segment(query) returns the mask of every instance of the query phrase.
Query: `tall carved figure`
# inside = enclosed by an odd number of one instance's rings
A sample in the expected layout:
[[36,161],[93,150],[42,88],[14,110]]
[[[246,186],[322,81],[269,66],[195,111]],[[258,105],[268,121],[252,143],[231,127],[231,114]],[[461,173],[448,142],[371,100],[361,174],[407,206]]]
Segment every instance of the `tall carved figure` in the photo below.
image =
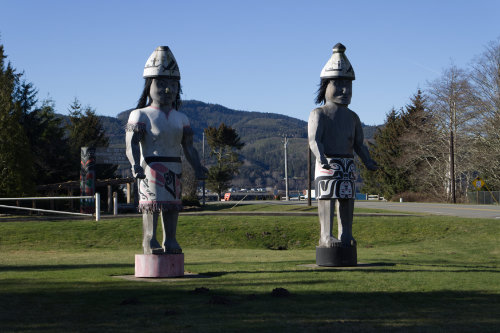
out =
[[[377,165],[370,157],[367,147],[363,144],[364,138],[360,120],[357,114],[348,108],[352,95],[352,82],[355,78],[354,71],[349,61],[344,53],[347,48],[338,42],[333,48],[333,54],[321,72],[320,77],[320,85],[315,103],[322,105],[311,112],[308,123],[309,146],[316,159],[315,174],[316,196],[318,200],[318,213],[320,222],[321,232],[316,258],[317,264],[324,266],[343,266],[356,265],[357,261],[356,252],[356,242],[352,234],[352,227],[355,192],[355,177],[354,152],[358,155],[369,170],[377,170]],[[335,209],[337,213],[338,231],[338,239],[332,235],[332,229]]]
[[[133,176],[138,179],[139,203],[139,209],[143,214],[143,244],[144,254],[180,254],[182,250],[176,239],[176,231],[179,212],[182,208],[181,195],[181,147],[187,160],[192,166],[195,171],[197,179],[203,179],[207,171],[200,163],[199,156],[193,145],[193,133],[188,118],[178,110],[181,104],[180,95],[181,91],[180,80],[180,72],[176,61],[168,46],[160,46],[151,55],[147,61],[144,70],[145,85],[136,109],[131,112],[126,129],[126,154],[132,166]],[[163,234],[163,245],[159,244],[156,238],[157,221],[160,214],[162,218]]]

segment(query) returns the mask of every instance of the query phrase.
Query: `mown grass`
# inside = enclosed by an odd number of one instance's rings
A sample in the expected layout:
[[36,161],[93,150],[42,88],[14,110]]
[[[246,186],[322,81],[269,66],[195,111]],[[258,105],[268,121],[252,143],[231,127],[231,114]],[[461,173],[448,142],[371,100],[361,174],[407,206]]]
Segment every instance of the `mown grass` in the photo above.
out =
[[[317,212],[317,203],[313,202],[312,206],[307,206],[305,203],[301,204],[283,204],[281,201],[261,203],[250,203],[230,201],[231,202],[210,203],[202,208],[203,211],[212,211],[235,212]],[[363,208],[355,207],[355,213],[396,213],[401,214],[401,212],[370,208]],[[413,215],[416,213],[408,213]]]
[[[174,279],[158,282],[124,280],[115,276],[132,275],[134,254],[141,251],[141,221],[137,218],[130,218],[99,221],[79,220],[32,222],[0,222],[0,331],[126,331],[177,331],[181,332],[242,331],[407,331],[411,332],[432,331],[497,331],[500,324],[499,245],[499,221],[424,216],[420,217],[356,217],[354,231],[358,244],[358,261],[364,264],[357,268],[313,268],[302,265],[314,263],[319,227],[316,217],[210,216],[181,216],[178,229],[178,239],[185,253],[185,269],[207,278]],[[286,288],[291,294],[287,297],[273,297],[271,293],[274,288]]]

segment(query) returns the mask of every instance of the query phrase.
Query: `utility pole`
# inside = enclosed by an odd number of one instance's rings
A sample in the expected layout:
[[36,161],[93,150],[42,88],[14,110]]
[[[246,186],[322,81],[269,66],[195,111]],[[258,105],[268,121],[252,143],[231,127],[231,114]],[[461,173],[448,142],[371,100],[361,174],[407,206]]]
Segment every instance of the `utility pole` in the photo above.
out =
[[[203,130],[202,147],[202,156],[203,166],[205,166],[205,133]],[[204,207],[206,203],[205,190],[205,180],[202,180],[202,204]]]
[[286,197],[286,201],[289,201],[289,190],[287,166],[288,166],[287,161],[287,148],[288,140],[286,136],[285,135],[284,141],[285,159],[285,177]]
[[308,143],[307,147],[308,153],[308,166],[307,170],[308,174],[307,180],[308,178],[308,187],[307,191],[308,195],[307,205],[310,206],[311,206],[311,166],[311,159],[312,159],[311,155],[311,151]]
[[454,146],[454,142],[455,138],[454,137],[456,130],[456,103],[454,100],[452,103],[452,123],[450,127],[450,165],[451,189],[452,203],[456,203],[456,193],[455,172],[455,165]]

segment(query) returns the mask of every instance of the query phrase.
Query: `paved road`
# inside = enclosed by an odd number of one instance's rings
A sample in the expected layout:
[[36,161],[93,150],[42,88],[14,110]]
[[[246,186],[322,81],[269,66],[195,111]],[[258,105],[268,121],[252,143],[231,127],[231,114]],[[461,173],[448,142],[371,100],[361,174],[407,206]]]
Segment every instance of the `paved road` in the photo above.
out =
[[[500,220],[500,205],[474,205],[454,204],[420,203],[404,203],[394,202],[372,201],[366,201],[356,200],[355,206],[361,208],[368,208],[386,210],[398,212],[413,213],[425,213],[429,214],[453,216],[473,218],[488,218]],[[240,204],[264,204],[279,205],[287,204],[298,205],[306,205],[307,201],[244,201]],[[11,217],[2,217],[0,222],[5,222],[19,219],[19,217],[9,218]],[[37,220],[41,217],[23,217],[22,220]],[[141,216],[138,214],[122,214],[117,217],[134,216]],[[50,219],[69,219],[65,216],[61,216],[60,218],[46,217]],[[101,215],[102,218],[113,218],[113,216],[105,215]],[[216,202],[207,202],[208,205],[219,204]],[[236,202],[232,201],[227,203],[232,205],[237,204]],[[318,205],[313,200],[313,206]],[[285,211],[282,215],[288,215]],[[73,219],[78,217],[70,217]],[[234,215],[239,215],[235,213]]]
[[[401,212],[418,213],[426,213],[431,214],[463,217],[474,218],[487,218],[500,219],[500,205],[476,205],[454,204],[421,203],[404,203],[394,202],[372,201],[365,201],[357,200],[354,206],[361,208],[367,208],[382,209]],[[307,201],[252,201],[252,203],[284,204],[307,204]],[[247,200],[242,203],[249,203]],[[317,205],[316,204],[313,200],[313,205]]]
[[365,208],[370,208],[385,209],[395,211],[399,211],[423,213],[473,218],[487,218],[500,219],[500,205],[475,205],[453,204],[421,203],[406,203],[392,202],[370,201],[356,201],[356,207]]

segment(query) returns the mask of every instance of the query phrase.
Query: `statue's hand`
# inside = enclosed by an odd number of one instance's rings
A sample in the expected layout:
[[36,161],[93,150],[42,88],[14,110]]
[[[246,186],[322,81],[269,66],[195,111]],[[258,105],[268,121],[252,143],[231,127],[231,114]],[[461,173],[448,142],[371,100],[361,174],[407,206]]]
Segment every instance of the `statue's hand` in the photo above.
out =
[[370,159],[365,165],[366,166],[368,170],[373,171],[375,171],[379,169],[379,167],[377,163],[373,160]]
[[322,158],[320,161],[321,167],[326,170],[330,170],[331,168],[330,164],[329,164],[327,159],[326,158]]
[[134,178],[141,179],[145,179],[146,177],[144,171],[144,169],[139,165],[134,165],[132,168],[132,173]]
[[328,163],[324,163],[322,164],[321,165],[322,169],[329,170],[331,169],[331,167]]
[[195,176],[197,180],[203,180],[207,179],[208,169],[205,167],[200,165],[200,166],[196,169]]

